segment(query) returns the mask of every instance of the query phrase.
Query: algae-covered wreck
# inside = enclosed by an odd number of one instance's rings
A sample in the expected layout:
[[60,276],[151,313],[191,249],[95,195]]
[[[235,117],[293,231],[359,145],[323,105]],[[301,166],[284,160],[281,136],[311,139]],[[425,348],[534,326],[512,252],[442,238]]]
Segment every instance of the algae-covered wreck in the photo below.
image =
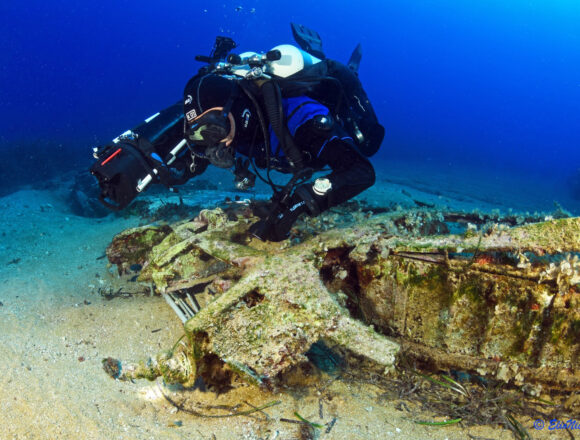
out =
[[[152,284],[166,297],[184,321],[186,337],[172,349],[140,364],[125,364],[109,358],[103,364],[112,377],[123,379],[164,377],[166,381],[192,385],[199,376],[209,383],[230,380],[234,375],[268,387],[276,385],[291,366],[306,360],[305,354],[312,344],[320,340],[346,354],[386,371],[394,365],[398,354],[415,360],[432,369],[453,369],[469,371],[519,385],[526,384],[533,390],[540,386],[568,390],[580,388],[578,360],[580,353],[580,261],[580,218],[568,218],[510,227],[472,215],[471,222],[488,223],[477,231],[471,226],[459,234],[447,234],[449,223],[466,222],[466,216],[433,211],[397,212],[374,215],[354,214],[353,220],[313,235],[304,223],[296,232],[299,238],[281,243],[263,243],[250,237],[247,230],[254,219],[251,210],[244,208],[225,213],[220,209],[202,212],[196,219],[167,226],[144,226],[118,234],[106,253],[121,273],[132,264],[144,265],[138,281]],[[199,310],[197,296],[206,294],[210,300]]]

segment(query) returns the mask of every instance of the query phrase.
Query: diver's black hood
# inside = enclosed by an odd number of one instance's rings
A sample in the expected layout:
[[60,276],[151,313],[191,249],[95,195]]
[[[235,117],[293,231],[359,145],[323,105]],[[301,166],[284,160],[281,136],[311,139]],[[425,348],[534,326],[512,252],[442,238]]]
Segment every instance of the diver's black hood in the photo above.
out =
[[258,139],[262,138],[256,111],[252,103],[238,84],[239,79],[217,74],[206,74],[204,75],[197,75],[190,79],[185,88],[183,100],[184,105],[185,127],[186,133],[193,120],[204,112],[215,107],[224,107],[232,95],[235,97],[231,108],[231,112],[234,118],[236,129],[233,145],[245,145],[250,144],[256,132]]

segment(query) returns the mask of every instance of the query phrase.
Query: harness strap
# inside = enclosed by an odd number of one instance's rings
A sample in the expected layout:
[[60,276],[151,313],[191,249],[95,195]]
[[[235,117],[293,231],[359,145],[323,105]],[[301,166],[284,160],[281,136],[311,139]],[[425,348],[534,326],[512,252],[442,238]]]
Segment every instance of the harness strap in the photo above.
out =
[[300,109],[306,105],[311,104],[320,104],[316,101],[313,100],[309,101],[305,101],[300,104],[293,109],[293,110],[287,117],[288,120],[292,119],[292,118]]

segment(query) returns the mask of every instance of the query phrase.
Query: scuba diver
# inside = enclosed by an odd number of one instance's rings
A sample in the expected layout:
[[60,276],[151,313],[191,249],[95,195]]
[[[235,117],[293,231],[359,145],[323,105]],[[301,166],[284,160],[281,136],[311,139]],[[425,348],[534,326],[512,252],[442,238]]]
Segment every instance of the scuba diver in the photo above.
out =
[[[384,136],[384,128],[380,125],[358,78],[357,72],[361,57],[360,45],[356,48],[347,65],[325,58],[319,34],[305,27],[292,23],[293,34],[301,49],[291,45],[280,45],[265,54],[246,52],[239,55],[230,53],[237,45],[228,37],[218,37],[210,56],[196,56],[197,60],[207,63],[186,85],[183,100],[153,116],[137,127],[122,134],[110,144],[94,150],[96,161],[90,169],[101,187],[100,201],[108,208],[118,210],[126,206],[151,183],[162,183],[171,190],[205,171],[209,164],[233,170],[237,188],[241,190],[251,189],[257,176],[270,185],[274,193],[270,203],[260,216],[261,220],[251,226],[250,232],[260,240],[279,241],[286,239],[292,226],[301,214],[314,216],[357,195],[374,184],[375,172],[368,158],[378,150]],[[293,175],[286,185],[276,185],[270,177],[271,170]],[[325,175],[314,178],[313,173],[327,171]]]

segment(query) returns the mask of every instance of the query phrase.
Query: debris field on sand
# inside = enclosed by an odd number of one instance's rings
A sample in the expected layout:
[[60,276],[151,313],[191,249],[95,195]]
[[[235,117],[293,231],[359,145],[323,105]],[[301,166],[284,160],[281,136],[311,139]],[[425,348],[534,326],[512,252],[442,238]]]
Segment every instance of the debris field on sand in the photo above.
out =
[[[271,389],[283,381],[283,373],[306,360],[306,352],[319,340],[343,355],[384,372],[390,371],[400,355],[432,370],[458,370],[529,388],[531,395],[543,389],[572,390],[580,388],[580,373],[577,368],[580,351],[580,261],[580,218],[565,218],[513,226],[508,219],[424,210],[369,215],[360,212],[332,215],[299,223],[291,239],[281,243],[260,242],[247,232],[256,219],[248,206],[226,209],[203,210],[194,220],[161,226],[150,225],[127,230],[115,237],[106,254],[122,274],[135,264],[143,267],[137,280],[162,293],[184,321],[185,337],[171,349],[134,365],[107,358],[104,365],[111,376],[122,379],[163,377],[166,382],[192,386],[200,376],[206,384],[226,388],[236,377]],[[314,224],[323,220],[328,226],[324,232]]]

